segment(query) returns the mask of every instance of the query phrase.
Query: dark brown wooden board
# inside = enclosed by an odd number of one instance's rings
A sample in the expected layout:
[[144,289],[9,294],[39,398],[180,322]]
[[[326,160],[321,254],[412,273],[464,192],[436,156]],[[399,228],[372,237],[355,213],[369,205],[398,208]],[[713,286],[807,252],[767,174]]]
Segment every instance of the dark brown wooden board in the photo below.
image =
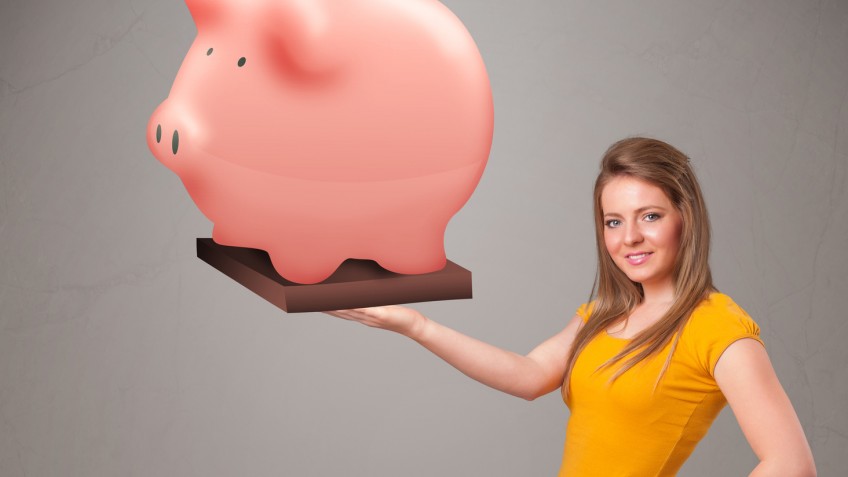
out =
[[326,281],[307,285],[290,282],[279,275],[273,267],[267,253],[261,250],[219,245],[210,238],[197,238],[197,256],[202,260],[271,303],[289,313],[323,311],[395,304],[472,298],[472,279],[470,271],[448,260],[446,266],[438,272],[415,275],[397,274],[384,269],[374,261],[352,259],[346,260]]

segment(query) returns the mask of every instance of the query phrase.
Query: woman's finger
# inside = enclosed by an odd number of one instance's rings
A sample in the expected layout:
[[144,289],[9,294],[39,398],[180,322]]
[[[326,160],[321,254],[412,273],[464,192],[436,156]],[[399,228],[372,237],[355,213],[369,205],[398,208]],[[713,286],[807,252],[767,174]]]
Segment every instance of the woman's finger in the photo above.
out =
[[346,313],[339,311],[325,311],[324,313],[332,316],[348,320],[350,319],[347,315]]
[[353,309],[347,309],[345,310],[341,310],[325,311],[324,313],[347,320],[363,322],[364,320],[368,320],[372,319],[373,315]]

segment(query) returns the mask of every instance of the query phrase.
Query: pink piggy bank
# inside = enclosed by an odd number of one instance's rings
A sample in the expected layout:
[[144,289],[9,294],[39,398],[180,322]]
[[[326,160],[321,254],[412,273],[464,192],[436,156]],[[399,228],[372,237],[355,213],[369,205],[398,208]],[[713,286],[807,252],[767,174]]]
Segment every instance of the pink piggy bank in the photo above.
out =
[[213,222],[213,240],[218,244],[266,250],[276,271],[287,280],[308,285],[325,280],[348,258],[371,259],[387,270],[403,274],[436,272],[445,266],[444,233],[450,218],[465,204],[479,181],[488,158],[493,134],[492,96],[484,64],[472,38],[459,20],[438,0],[186,0],[199,32],[178,72],[168,98],[155,110],[148,124],[147,143],[157,159],[177,174],[202,213]]

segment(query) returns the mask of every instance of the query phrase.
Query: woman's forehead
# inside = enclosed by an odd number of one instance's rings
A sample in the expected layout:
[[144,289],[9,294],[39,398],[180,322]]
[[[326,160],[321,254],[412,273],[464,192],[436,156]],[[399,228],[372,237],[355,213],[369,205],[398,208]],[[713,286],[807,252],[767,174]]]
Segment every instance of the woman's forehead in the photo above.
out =
[[632,177],[620,176],[612,179],[603,187],[600,199],[604,213],[617,213],[622,214],[651,206],[667,208],[672,207],[672,202],[661,188],[649,182]]

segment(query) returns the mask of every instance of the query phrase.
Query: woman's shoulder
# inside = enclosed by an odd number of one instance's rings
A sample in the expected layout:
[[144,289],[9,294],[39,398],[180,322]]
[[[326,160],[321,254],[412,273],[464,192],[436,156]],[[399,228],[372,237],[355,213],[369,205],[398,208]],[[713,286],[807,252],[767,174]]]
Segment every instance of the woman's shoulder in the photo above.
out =
[[589,317],[594,309],[595,303],[594,299],[593,301],[581,304],[577,309],[575,313],[580,317],[584,323],[588,322]]
[[706,371],[712,374],[719,357],[728,346],[739,339],[750,338],[762,343],[759,325],[730,297],[722,293],[714,292],[701,302],[693,311],[682,333],[681,341],[686,343],[685,347],[693,352]]
[[720,330],[729,327],[735,327],[740,326],[751,332],[759,333],[759,328],[756,323],[745,310],[740,307],[730,296],[719,292],[713,292],[694,309],[690,318],[688,325],[703,331],[710,329]]

